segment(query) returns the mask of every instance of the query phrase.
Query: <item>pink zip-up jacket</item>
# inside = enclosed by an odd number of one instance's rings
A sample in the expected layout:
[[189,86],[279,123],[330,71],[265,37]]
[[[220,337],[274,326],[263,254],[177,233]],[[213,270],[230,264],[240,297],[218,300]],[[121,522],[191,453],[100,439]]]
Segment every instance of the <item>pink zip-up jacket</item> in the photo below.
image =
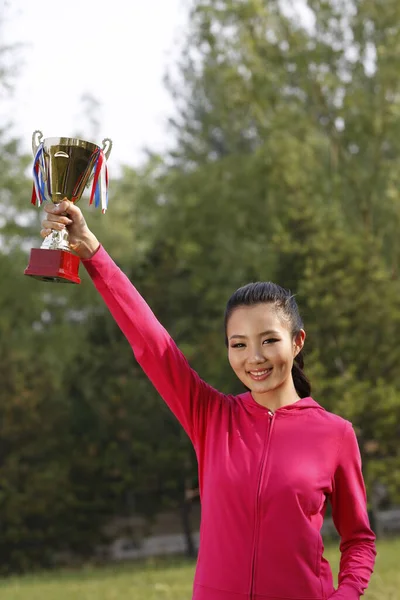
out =
[[[310,397],[272,412],[254,401],[250,392],[236,396],[220,393],[202,380],[189,364],[142,297],[101,246],[93,257],[83,262],[95,285],[131,346],[138,362],[190,437],[197,455],[202,512],[199,553],[195,577],[193,600],[358,600],[367,586],[375,561],[375,537],[369,525],[359,449],[351,423],[326,411]],[[330,566],[323,556],[323,544],[320,532],[328,501],[331,502],[334,522],[341,538],[341,557],[338,589],[335,590]]]

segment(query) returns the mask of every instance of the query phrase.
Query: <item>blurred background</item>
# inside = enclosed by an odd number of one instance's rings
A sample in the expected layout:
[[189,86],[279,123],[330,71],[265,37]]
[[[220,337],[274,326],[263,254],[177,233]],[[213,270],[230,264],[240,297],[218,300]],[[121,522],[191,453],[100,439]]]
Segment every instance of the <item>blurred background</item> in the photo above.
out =
[[[109,210],[105,216],[88,206],[87,196],[79,202],[89,225],[141,292],[202,377],[224,392],[242,392],[227,363],[223,332],[224,305],[234,289],[250,281],[273,280],[295,292],[307,330],[306,369],[316,401],[353,422],[359,440],[373,526],[380,542],[377,569],[367,599],[399,599],[400,515],[400,4],[399,0],[125,0],[101,1],[0,0],[0,574],[0,596],[6,600],[59,598],[112,599],[124,598],[189,600],[200,517],[195,458],[188,439],[136,365],[130,347],[113,322],[82,267],[80,286],[56,286],[22,276],[32,247],[40,246],[41,210],[30,205],[32,182],[31,135],[39,127],[46,137],[79,136],[100,144],[104,136],[114,140],[109,166]],[[337,538],[329,518],[323,528],[329,552],[337,561]]]

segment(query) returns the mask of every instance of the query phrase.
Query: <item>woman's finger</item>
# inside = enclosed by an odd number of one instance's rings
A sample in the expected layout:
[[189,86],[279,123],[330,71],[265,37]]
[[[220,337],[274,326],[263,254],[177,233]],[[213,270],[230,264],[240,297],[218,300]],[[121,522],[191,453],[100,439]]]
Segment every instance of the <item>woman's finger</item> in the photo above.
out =
[[80,209],[72,202],[66,199],[61,202],[55,205],[53,202],[49,202],[44,205],[44,209],[46,213],[58,215],[67,213],[74,218],[75,217],[80,217],[81,213]]
[[53,232],[51,231],[53,230],[44,228],[42,229],[41,229],[40,233],[41,237],[45,238],[46,237],[51,233]]
[[71,219],[66,216],[60,215],[55,215],[51,213],[50,213],[46,215],[46,220],[49,222],[57,222],[62,223],[66,225],[69,225],[73,223]]
[[65,229],[66,225],[64,223],[47,219],[46,219],[42,221],[42,228],[45,229],[52,229],[61,230]]

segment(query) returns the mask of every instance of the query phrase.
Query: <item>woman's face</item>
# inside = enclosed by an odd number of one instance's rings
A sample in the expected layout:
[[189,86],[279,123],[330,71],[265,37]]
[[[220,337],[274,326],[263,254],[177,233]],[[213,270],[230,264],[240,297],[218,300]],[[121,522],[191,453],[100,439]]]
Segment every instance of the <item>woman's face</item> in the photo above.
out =
[[290,323],[285,320],[273,304],[263,303],[251,306],[241,306],[235,309],[231,315],[227,324],[228,356],[231,367],[245,386],[250,389],[254,397],[258,394],[262,394],[287,386],[293,389],[293,381],[291,373],[294,358],[300,351],[304,345],[305,333],[302,329],[294,340],[290,330]]

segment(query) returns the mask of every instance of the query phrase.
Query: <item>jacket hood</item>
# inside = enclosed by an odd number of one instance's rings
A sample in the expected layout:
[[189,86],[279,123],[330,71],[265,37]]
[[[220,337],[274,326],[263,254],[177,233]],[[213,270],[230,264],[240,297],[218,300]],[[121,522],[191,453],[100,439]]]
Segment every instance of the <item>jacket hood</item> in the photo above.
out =
[[[304,410],[305,409],[315,409],[325,411],[325,409],[320,405],[311,397],[306,397],[301,399],[296,402],[282,407],[273,412],[285,413]],[[257,410],[265,411],[266,407],[261,405],[255,401],[250,391],[239,396],[246,404],[250,408]]]

